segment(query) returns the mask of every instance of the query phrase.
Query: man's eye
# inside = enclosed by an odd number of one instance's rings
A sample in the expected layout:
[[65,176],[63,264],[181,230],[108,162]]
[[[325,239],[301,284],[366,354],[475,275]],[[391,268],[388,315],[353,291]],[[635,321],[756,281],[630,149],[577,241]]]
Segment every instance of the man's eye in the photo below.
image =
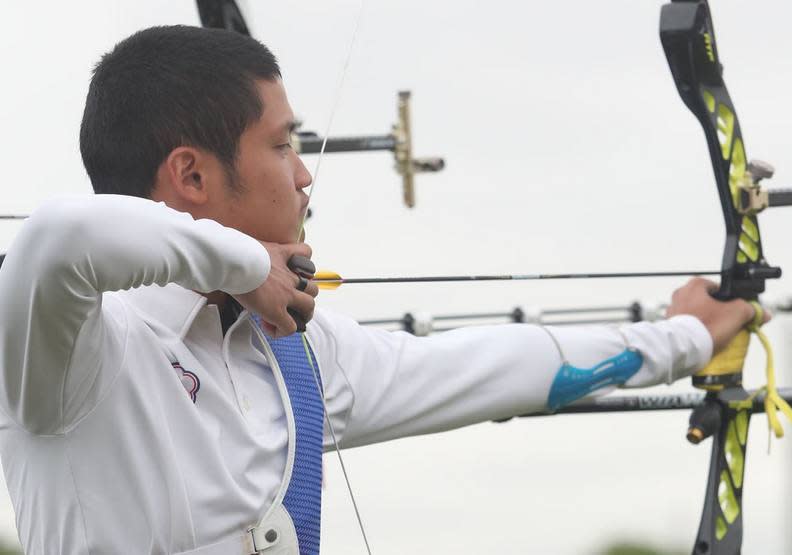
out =
[[293,147],[292,146],[291,143],[285,143],[281,144],[278,144],[276,148],[283,150],[289,149]]

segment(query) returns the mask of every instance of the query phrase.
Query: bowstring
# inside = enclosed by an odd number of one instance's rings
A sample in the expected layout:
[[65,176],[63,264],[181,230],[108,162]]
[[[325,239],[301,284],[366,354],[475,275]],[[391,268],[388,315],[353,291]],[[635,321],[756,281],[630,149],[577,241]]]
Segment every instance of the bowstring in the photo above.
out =
[[[297,233],[297,241],[299,242],[303,232],[308,215],[308,210],[314,195],[318,181],[318,177],[334,118],[340,102],[341,94],[352,56],[363,14],[364,0],[360,0],[359,6],[342,71],[335,92],[328,121],[314,170],[312,182],[305,209]],[[368,555],[372,554],[366,531],[351,483],[327,406],[325,395],[318,369],[313,360],[305,332],[301,334],[303,348],[307,359],[311,367],[317,389],[321,398],[324,416],[340,466],[366,550]]]
[[351,39],[348,48],[347,53],[339,81],[336,88],[333,101],[331,105],[331,109],[321,146],[317,159],[313,176],[312,184],[309,192],[305,210],[297,231],[298,240],[304,229],[308,214],[308,206],[310,206],[318,182],[318,178],[322,160],[323,159],[334,117],[340,102],[341,94],[352,56],[354,46],[357,38],[364,7],[364,0],[360,0],[358,11]]

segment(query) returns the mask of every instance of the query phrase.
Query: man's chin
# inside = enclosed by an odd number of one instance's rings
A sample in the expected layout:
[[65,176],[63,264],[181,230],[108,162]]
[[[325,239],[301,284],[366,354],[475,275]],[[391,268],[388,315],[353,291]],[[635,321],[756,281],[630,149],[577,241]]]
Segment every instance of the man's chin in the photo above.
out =
[[293,227],[292,226],[291,231],[275,232],[271,230],[268,232],[251,234],[247,233],[259,241],[267,243],[286,244],[291,244],[304,242],[305,238],[305,230],[300,230],[298,238]]

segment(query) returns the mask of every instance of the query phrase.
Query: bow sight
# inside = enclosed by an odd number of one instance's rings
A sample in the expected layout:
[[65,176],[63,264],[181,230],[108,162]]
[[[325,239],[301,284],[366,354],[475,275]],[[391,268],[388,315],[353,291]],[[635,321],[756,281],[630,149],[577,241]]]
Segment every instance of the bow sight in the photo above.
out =
[[[403,198],[406,206],[412,208],[415,204],[414,179],[416,173],[437,172],[445,167],[444,159],[438,157],[424,158],[413,158],[410,110],[411,91],[399,91],[397,102],[398,121],[392,126],[392,133],[384,135],[339,137],[327,139],[324,150],[326,153],[337,152],[392,151],[395,158],[395,169],[403,181]],[[293,134],[292,143],[298,153],[307,154],[321,153],[324,140],[315,133],[299,131]]]

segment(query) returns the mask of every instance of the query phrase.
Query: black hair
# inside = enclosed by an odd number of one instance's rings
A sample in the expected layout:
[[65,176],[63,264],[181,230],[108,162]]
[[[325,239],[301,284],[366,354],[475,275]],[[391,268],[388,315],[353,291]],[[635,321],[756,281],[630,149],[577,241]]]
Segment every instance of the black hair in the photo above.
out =
[[260,118],[264,108],[255,84],[256,79],[273,81],[281,76],[277,60],[267,47],[249,36],[231,31],[184,26],[164,26],[150,28],[136,33],[119,43],[99,61],[93,72],[80,130],[80,148],[83,162],[96,193],[122,194],[148,198],[151,194],[157,169],[172,150],[180,146],[199,147],[216,155],[229,174],[233,176],[240,136],[249,125]]

